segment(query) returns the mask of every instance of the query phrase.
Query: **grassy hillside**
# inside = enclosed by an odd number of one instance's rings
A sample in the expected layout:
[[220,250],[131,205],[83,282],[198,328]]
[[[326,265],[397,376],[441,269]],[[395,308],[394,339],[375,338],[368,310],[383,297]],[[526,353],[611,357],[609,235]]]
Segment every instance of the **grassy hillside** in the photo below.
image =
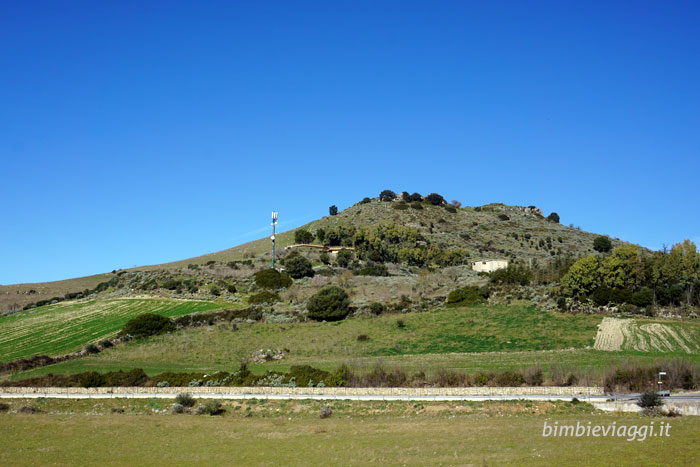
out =
[[35,355],[58,355],[81,349],[86,344],[114,334],[130,319],[143,313],[155,313],[165,316],[177,316],[200,311],[207,311],[222,308],[218,303],[157,299],[115,299],[111,300],[65,303],[55,304],[0,317],[0,361],[6,362]]

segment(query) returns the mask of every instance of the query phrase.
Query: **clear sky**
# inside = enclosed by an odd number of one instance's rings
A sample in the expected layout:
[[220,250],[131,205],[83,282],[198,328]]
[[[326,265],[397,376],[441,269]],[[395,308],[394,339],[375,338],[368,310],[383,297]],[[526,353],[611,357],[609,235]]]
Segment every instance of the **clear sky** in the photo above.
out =
[[342,209],[381,190],[435,192],[469,206],[495,202],[537,206],[587,230],[607,234],[655,249],[689,238],[700,244],[700,27],[699,2],[487,1],[308,2],[298,1],[182,2],[4,1],[0,18],[0,194],[3,214],[0,223],[0,280],[2,284],[53,280],[181,259],[224,249],[268,234],[270,210],[279,210],[282,231],[328,214],[331,203]]

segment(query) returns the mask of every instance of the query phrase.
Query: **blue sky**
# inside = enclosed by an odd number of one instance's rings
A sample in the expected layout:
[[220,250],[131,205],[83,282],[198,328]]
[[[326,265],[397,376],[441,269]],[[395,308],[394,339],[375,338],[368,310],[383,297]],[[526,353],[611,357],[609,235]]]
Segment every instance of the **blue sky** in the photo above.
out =
[[223,2],[5,2],[0,20],[0,147],[3,211],[0,233],[0,280],[2,284],[53,280],[181,259],[223,249],[266,235],[270,210],[278,210],[283,231],[327,214],[331,203],[343,208],[382,190],[436,192],[469,206],[493,202],[537,206],[587,230],[608,234],[655,249],[689,238],[700,242],[698,178],[700,170],[700,8],[696,2]]

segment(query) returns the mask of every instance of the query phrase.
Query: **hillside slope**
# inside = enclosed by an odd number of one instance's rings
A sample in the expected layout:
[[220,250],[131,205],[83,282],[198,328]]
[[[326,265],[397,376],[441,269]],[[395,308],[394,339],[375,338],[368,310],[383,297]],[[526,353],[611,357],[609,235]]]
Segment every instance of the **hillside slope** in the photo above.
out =
[[[443,206],[435,206],[426,202],[409,204],[398,201],[384,202],[375,198],[352,206],[333,216],[326,216],[300,227],[316,233],[321,229],[327,230],[338,227],[361,228],[393,223],[401,226],[414,228],[430,242],[443,249],[458,248],[465,250],[471,261],[487,259],[515,259],[531,264],[536,261],[541,264],[556,258],[575,257],[590,253],[597,235],[550,221],[532,212],[530,208],[492,204],[476,207],[464,207],[451,212]],[[23,307],[27,304],[93,288],[98,284],[111,279],[112,273],[53,282],[0,286],[0,313],[15,307]],[[166,270],[173,271],[186,268],[192,264],[202,265],[212,261],[220,263],[250,259],[258,259],[257,267],[264,267],[270,259],[270,240],[266,237],[228,249],[197,257],[169,263],[145,266],[130,269],[144,271]],[[277,235],[277,248],[281,255],[285,255],[284,248],[294,244],[294,229]],[[622,244],[620,240],[612,239],[613,247]]]

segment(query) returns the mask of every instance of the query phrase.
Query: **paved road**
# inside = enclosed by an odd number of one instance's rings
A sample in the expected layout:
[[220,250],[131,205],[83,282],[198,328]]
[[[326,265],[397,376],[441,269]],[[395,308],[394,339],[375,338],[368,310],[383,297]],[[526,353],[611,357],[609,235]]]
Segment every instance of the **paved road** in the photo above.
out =
[[[213,394],[193,394],[194,398],[221,399],[259,399],[282,400],[302,400],[306,399],[321,400],[393,401],[472,401],[505,400],[560,401],[570,401],[573,396],[533,395],[466,395],[462,396],[444,395],[426,396],[404,395],[355,395],[291,394],[229,394],[223,393]],[[38,398],[42,397],[51,398],[84,399],[135,398],[158,398],[171,399],[176,397],[179,393],[125,393],[91,394],[39,393],[20,393],[14,394],[0,393],[0,398]],[[664,401],[700,403],[700,394],[683,394],[664,397]],[[578,396],[579,400],[590,402],[605,402],[612,398],[611,396]],[[640,394],[626,394],[613,397],[617,401],[634,401]]]

